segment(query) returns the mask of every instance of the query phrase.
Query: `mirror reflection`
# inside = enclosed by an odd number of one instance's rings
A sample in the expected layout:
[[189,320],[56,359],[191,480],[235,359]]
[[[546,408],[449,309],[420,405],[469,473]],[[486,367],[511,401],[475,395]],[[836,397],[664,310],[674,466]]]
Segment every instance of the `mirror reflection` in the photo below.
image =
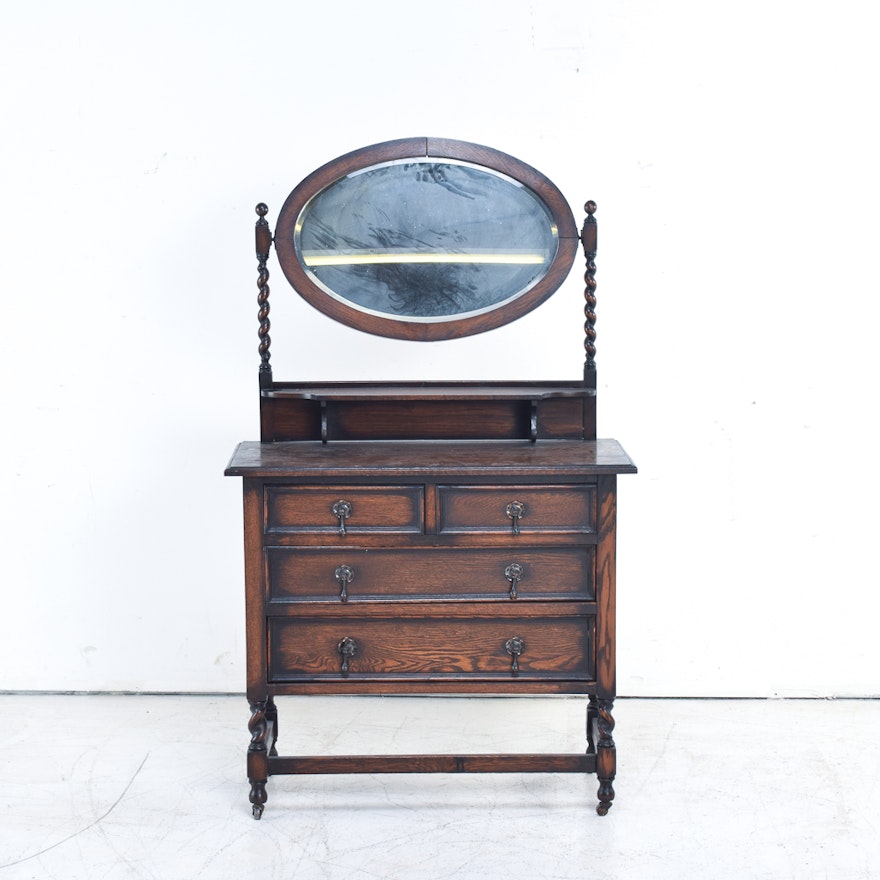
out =
[[558,250],[558,232],[548,210],[532,191],[505,175],[463,162],[409,159],[374,166],[343,177],[322,190],[304,206],[295,226],[296,257],[315,283],[330,295],[362,311],[414,321],[431,321],[488,311],[527,292],[546,275]]

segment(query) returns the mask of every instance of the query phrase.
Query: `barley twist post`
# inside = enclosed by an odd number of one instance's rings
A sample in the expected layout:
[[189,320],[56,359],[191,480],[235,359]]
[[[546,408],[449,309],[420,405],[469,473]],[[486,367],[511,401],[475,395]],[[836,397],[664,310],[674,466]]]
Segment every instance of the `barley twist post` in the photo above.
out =
[[266,784],[268,779],[268,771],[266,739],[268,734],[267,701],[263,700],[250,703],[251,716],[249,720],[248,727],[251,737],[248,749],[248,775],[251,786],[249,800],[252,806],[252,814],[255,819],[261,818],[267,798]]
[[580,236],[586,262],[586,269],[584,277],[585,287],[584,295],[585,299],[584,315],[585,319],[584,330],[585,334],[584,345],[586,356],[584,366],[584,380],[588,387],[596,388],[595,342],[596,336],[595,324],[596,320],[595,308],[597,300],[595,295],[596,285],[595,275],[596,271],[595,259],[597,252],[597,224],[594,215],[598,205],[593,201],[587,201],[585,205],[586,217]]
[[267,204],[259,203],[255,209],[258,216],[255,227],[256,255],[258,262],[258,275],[257,284],[259,292],[257,300],[259,307],[258,317],[259,323],[258,335],[261,340],[258,349],[261,360],[259,371],[260,387],[271,385],[272,377],[269,348],[271,344],[269,333],[270,327],[269,314],[270,310],[269,301],[270,288],[268,284],[269,274],[267,267],[272,238],[271,231],[265,217],[268,212]]

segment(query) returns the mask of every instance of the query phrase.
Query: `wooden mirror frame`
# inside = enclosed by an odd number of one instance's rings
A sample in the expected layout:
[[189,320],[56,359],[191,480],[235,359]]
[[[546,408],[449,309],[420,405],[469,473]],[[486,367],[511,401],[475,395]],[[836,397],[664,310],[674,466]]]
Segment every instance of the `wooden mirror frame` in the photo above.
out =
[[[288,196],[279,215],[274,237],[279,263],[290,284],[308,302],[324,314],[346,325],[374,335],[408,340],[429,341],[458,338],[479,333],[505,325],[532,311],[558,289],[570,272],[580,239],[570,207],[558,188],[544,175],[520,160],[492,148],[456,140],[431,138],[408,138],[372,145],[346,154],[324,165],[305,178]],[[408,159],[457,160],[504,175],[529,189],[534,197],[545,206],[558,232],[558,249],[545,274],[526,291],[482,311],[427,320],[399,318],[362,309],[332,295],[316,283],[302,264],[295,243],[296,227],[304,209],[317,195],[348,175],[385,163]]]

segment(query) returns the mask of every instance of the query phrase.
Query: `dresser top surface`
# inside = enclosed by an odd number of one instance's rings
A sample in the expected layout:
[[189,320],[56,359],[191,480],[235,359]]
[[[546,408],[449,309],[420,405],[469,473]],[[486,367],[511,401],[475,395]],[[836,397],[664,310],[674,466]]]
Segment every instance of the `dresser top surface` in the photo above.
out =
[[226,476],[267,477],[287,476],[337,478],[404,477],[430,473],[433,478],[445,476],[515,477],[520,474],[551,477],[636,473],[636,466],[618,442],[612,438],[592,441],[504,441],[434,442],[430,441],[386,442],[275,442],[244,441],[238,445],[225,471]]

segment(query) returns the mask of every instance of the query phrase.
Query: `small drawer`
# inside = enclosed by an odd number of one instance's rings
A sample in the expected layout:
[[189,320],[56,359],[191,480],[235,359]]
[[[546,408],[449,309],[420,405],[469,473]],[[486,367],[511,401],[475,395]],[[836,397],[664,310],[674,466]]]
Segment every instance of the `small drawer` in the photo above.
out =
[[272,682],[336,680],[365,681],[381,679],[418,681],[459,680],[590,680],[594,678],[593,617],[540,616],[467,619],[443,617],[367,618],[342,614],[334,617],[269,618],[269,675]]
[[542,533],[595,533],[596,497],[595,487],[587,485],[555,485],[551,486],[444,486],[438,487],[438,528],[441,533],[493,533],[504,532],[519,536]]
[[270,602],[324,601],[353,602],[389,599],[489,599],[526,601],[552,598],[586,600],[594,599],[594,547],[471,549],[348,550],[274,547],[267,550],[267,567]]
[[422,486],[353,487],[349,486],[266,486],[266,507],[265,520],[267,533],[316,533],[336,534],[343,537],[349,534],[390,533],[421,533],[423,528],[424,491]]

